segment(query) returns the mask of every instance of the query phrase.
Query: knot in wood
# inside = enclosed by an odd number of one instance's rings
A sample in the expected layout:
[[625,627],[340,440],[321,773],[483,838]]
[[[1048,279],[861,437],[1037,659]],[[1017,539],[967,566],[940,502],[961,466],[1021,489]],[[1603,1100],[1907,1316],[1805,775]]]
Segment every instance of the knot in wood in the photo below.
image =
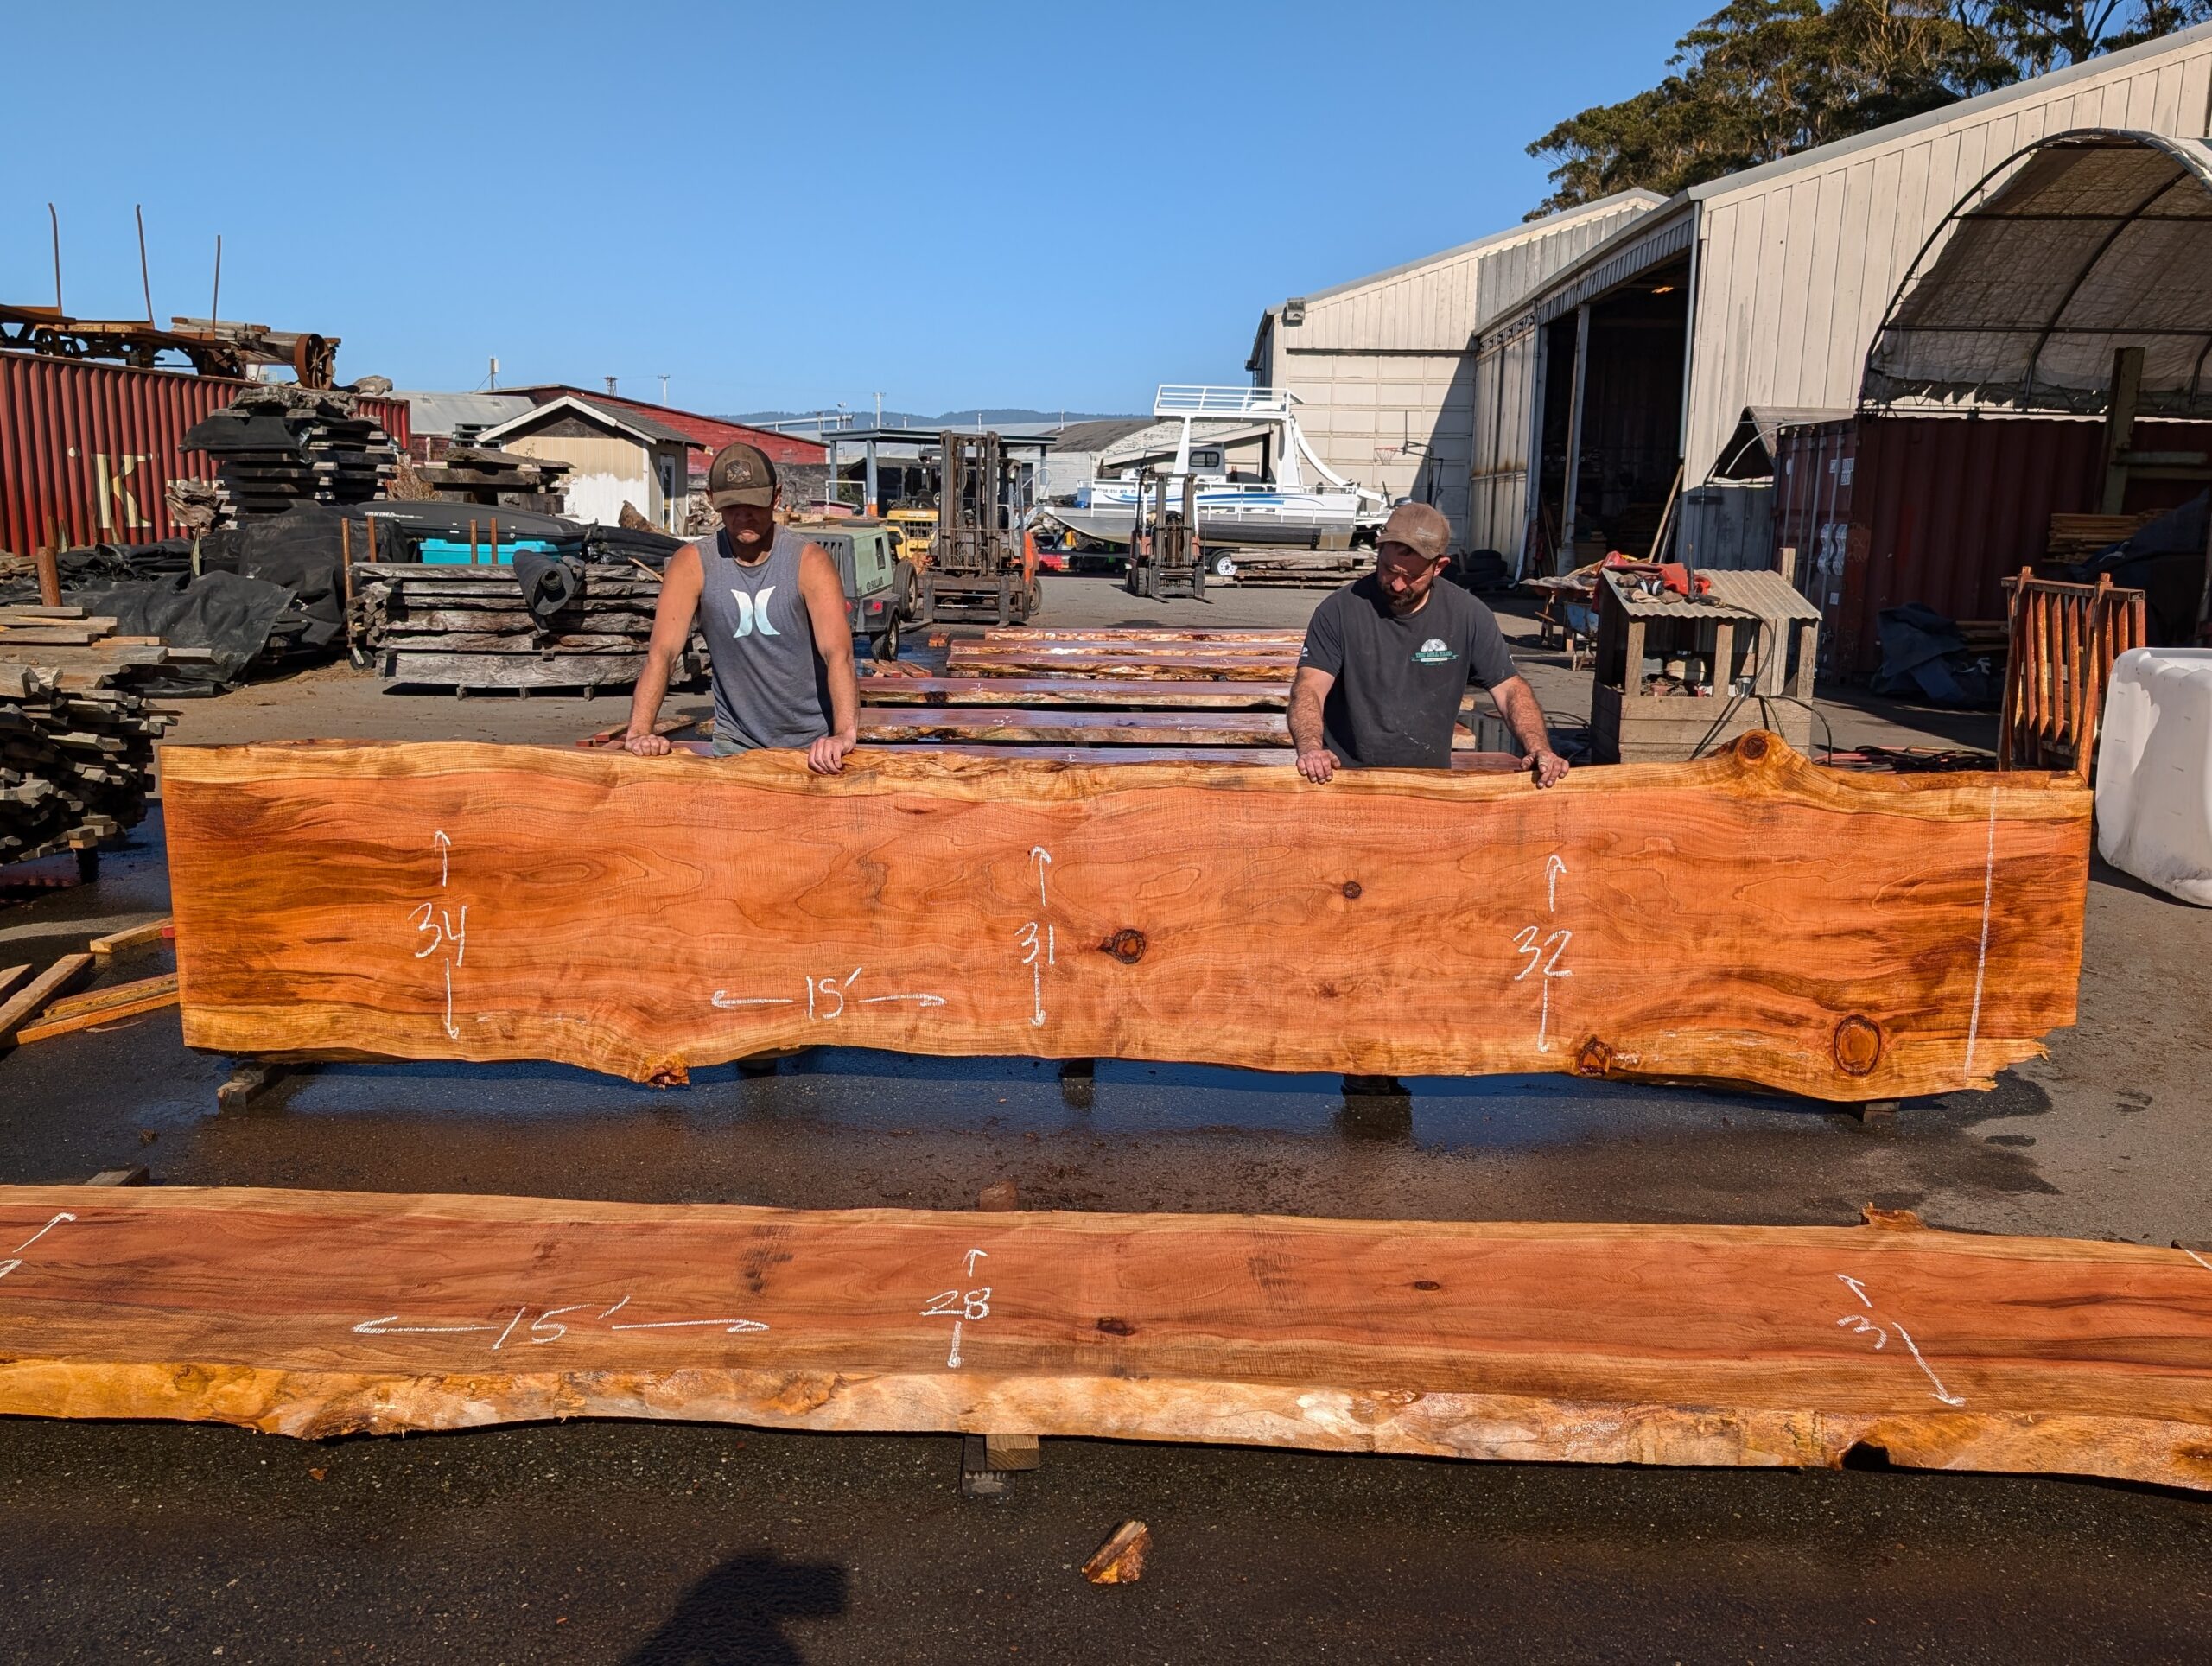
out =
[[1753,731],[1743,734],[1736,743],[1735,749],[1738,759],[1748,763],[1758,763],[1765,759],[1770,750],[1770,736],[1764,732]]
[[1840,1021],[1834,1031],[1833,1051],[1837,1068],[1853,1077],[1863,1077],[1873,1071],[1884,1051],[1884,1040],[1878,1025],[1861,1014],[1853,1014]]
[[1099,945],[1102,951],[1109,953],[1124,964],[1134,964],[1142,957],[1147,947],[1147,939],[1142,932],[1132,928],[1124,928],[1109,938]]
[[1342,894],[1347,900],[1357,900],[1363,893],[1363,887],[1357,881],[1346,881],[1342,887]]
[[1575,1065],[1575,1074],[1585,1077],[1602,1077],[1605,1075],[1615,1056],[1614,1050],[1599,1038],[1592,1036],[1586,1040],[1578,1053]]

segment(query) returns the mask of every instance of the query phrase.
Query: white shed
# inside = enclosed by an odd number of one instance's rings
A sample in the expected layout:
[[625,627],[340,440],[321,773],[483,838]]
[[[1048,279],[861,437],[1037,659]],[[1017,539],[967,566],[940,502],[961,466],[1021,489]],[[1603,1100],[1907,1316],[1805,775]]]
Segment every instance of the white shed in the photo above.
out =
[[1485,313],[1475,359],[1500,425],[1478,445],[1475,480],[1525,458],[1520,539],[1499,546],[1548,560],[1562,542],[1635,544],[1655,526],[1678,461],[1687,486],[1707,480],[1747,409],[1854,405],[1870,346],[1903,277],[1955,204],[2012,154],[2045,137],[2076,128],[2126,128],[2183,138],[2212,132],[2212,24],[2205,24],[1692,188],[1592,250],[1506,311]]
[[689,482],[689,452],[699,443],[680,431],[629,406],[598,405],[569,395],[532,408],[482,433],[480,442],[527,455],[566,462],[570,471],[563,484],[568,518],[601,525],[618,525],[626,503],[659,529],[680,531]]
[[1335,472],[1393,500],[1406,497],[1434,504],[1451,518],[1459,549],[1483,547],[1484,540],[1470,533],[1469,483],[1476,411],[1471,336],[1478,321],[1663,200],[1656,193],[1637,190],[1519,226],[1399,267],[1286,301],[1262,314],[1247,366],[1258,385],[1286,389],[1296,397],[1299,424],[1315,451]]

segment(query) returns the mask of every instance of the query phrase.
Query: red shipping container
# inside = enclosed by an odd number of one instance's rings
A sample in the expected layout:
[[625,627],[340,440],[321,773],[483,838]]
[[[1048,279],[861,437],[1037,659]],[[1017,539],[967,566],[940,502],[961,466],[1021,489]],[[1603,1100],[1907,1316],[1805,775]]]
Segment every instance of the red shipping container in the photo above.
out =
[[[1777,548],[1795,548],[1797,587],[1823,610],[1820,665],[1823,676],[1862,682],[1879,665],[1878,614],[1914,601],[1956,620],[2001,620],[2006,613],[2002,580],[2045,559],[2052,514],[2096,512],[2102,497],[2103,424],[2097,417],[1866,414],[1783,430],[1777,447],[1775,535]],[[2133,430],[2134,449],[2212,452],[2212,423],[2139,419]],[[2126,507],[2131,512],[2177,506],[2203,489],[2189,480],[2131,480]]]
[[[0,353],[0,552],[24,555],[56,540],[65,549],[101,542],[145,543],[175,536],[166,504],[166,486],[173,478],[215,479],[213,459],[180,448],[182,436],[200,420],[231,404],[251,384],[238,380],[14,353]],[[359,407],[404,448],[410,436],[406,403],[364,395]]]

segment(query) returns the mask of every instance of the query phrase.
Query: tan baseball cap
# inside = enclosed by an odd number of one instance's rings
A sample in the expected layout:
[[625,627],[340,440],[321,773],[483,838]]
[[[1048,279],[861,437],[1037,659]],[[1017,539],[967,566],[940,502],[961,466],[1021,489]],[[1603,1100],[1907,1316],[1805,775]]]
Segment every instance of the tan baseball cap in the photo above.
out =
[[1415,502],[1402,503],[1392,511],[1381,532],[1378,544],[1399,543],[1432,561],[1443,558],[1449,552],[1450,528],[1447,518],[1432,505]]
[[753,445],[735,442],[721,448],[713,458],[707,475],[707,492],[709,506],[717,510],[734,506],[767,507],[774,502],[778,484],[774,467],[764,452]]

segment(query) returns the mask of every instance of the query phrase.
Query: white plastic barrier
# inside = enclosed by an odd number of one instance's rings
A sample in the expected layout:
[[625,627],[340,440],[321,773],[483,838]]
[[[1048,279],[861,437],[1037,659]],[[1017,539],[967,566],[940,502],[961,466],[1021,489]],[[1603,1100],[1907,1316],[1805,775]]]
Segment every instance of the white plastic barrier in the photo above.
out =
[[2212,906],[2212,649],[2146,648],[2130,651],[2115,659],[2107,693],[2098,751],[2095,803],[2100,852],[2107,862],[2171,895],[2200,906]]

